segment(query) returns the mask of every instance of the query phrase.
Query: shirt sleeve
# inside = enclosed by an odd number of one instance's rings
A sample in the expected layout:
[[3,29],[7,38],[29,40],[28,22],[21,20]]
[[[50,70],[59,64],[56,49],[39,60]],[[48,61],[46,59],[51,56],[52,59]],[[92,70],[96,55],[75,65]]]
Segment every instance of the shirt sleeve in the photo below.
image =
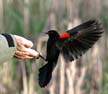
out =
[[11,60],[14,55],[16,50],[16,44],[17,46],[15,38],[12,34],[0,34],[0,63],[2,63],[9,60],[10,58]]

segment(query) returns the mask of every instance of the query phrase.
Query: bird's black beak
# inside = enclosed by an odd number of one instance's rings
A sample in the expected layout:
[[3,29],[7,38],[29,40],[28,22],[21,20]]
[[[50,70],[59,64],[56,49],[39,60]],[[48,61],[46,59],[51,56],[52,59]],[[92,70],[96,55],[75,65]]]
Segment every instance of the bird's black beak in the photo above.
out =
[[45,34],[48,34],[48,32],[45,32]]

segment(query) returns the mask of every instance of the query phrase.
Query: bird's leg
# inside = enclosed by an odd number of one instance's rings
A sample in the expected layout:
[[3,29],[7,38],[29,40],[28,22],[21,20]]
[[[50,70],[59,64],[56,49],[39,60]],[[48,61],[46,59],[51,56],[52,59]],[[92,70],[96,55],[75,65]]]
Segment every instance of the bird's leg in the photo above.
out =
[[45,61],[47,60],[41,55],[38,56],[40,57]]
[[47,61],[41,54],[38,50],[37,52],[39,53],[39,57],[40,57],[45,61]]

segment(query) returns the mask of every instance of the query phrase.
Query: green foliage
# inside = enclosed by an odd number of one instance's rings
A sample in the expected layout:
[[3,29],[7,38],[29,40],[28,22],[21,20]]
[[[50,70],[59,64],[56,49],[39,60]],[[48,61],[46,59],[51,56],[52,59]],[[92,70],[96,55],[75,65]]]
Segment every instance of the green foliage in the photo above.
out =
[[[103,25],[106,32],[108,31],[108,7],[105,6],[104,4],[102,4],[102,11],[101,11],[101,15],[100,15],[101,19],[102,19]],[[104,2],[103,2],[104,3]]]
[[37,34],[43,31],[47,18],[48,14],[47,14],[49,9],[49,5],[51,0],[46,0],[46,2],[43,0],[38,1],[40,0],[32,0],[30,3],[29,7],[30,13],[30,19],[29,20],[30,24],[29,22],[30,28],[29,26],[30,29],[29,30],[30,32],[28,33],[32,34],[32,36],[35,34]]
[[[107,56],[108,58],[107,54],[103,63],[103,73],[102,86],[102,94],[107,94],[108,92],[108,61],[107,63],[108,59]],[[101,18],[103,22],[104,29],[107,33],[108,31],[108,14],[106,9],[105,8],[104,6],[103,9],[103,10],[101,14]]]
[[105,31],[107,31],[108,33],[108,15],[103,15],[102,17],[103,25],[105,29]]
[[15,71],[17,63],[18,62],[14,59],[12,63],[11,61],[11,66],[10,70],[11,68],[10,72],[10,76],[11,80],[14,80],[15,75]]
[[28,32],[32,35],[35,35],[43,31],[44,26],[45,24],[45,20],[40,20],[42,19],[39,20],[37,19],[32,16],[30,18],[30,30],[29,31],[31,32]]
[[6,29],[5,28],[6,32],[13,33],[19,35],[24,35],[24,28],[23,24],[24,24],[23,20],[23,16],[20,12],[15,10],[11,8],[9,8],[6,14],[7,14],[7,17],[6,24],[7,22]]
[[103,75],[103,91],[102,89],[103,93],[101,94],[107,94],[108,92],[108,73],[104,72]]
[[103,76],[102,83],[102,87],[103,91],[102,89],[103,93],[101,94],[107,94],[108,92],[108,68],[107,64],[108,66],[107,60],[108,62],[108,58],[107,57],[105,61],[107,62],[103,62]]
[[[37,34],[43,31],[45,23],[46,23],[46,21],[49,5],[45,4],[47,3],[43,3],[44,4],[40,3],[45,1],[43,0],[32,0],[28,6],[26,5],[20,4],[21,8],[24,8],[25,6],[28,7],[29,11],[29,34],[32,35],[32,36]],[[24,17],[23,12],[22,10],[24,9],[14,8],[16,7],[11,5],[13,4],[9,4],[7,7],[6,14],[5,12],[6,16],[4,16],[5,21],[4,22],[5,27],[4,29],[6,33],[11,33],[24,36]],[[47,0],[47,2],[49,4],[51,0]]]

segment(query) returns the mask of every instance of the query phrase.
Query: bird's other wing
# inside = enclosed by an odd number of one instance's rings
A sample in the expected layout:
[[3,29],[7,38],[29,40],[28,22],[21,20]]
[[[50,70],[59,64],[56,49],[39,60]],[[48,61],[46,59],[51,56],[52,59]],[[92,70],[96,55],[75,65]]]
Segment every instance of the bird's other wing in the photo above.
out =
[[100,20],[90,20],[86,22],[79,25],[72,29],[68,30],[65,32],[61,34],[60,35],[60,39],[58,43],[57,41],[58,47],[61,51],[61,52],[63,55],[65,59],[65,60],[69,61],[73,61],[73,60],[78,58],[84,54],[88,49],[92,47],[95,42],[100,38],[104,30],[103,31],[103,27],[102,24],[98,21]]

